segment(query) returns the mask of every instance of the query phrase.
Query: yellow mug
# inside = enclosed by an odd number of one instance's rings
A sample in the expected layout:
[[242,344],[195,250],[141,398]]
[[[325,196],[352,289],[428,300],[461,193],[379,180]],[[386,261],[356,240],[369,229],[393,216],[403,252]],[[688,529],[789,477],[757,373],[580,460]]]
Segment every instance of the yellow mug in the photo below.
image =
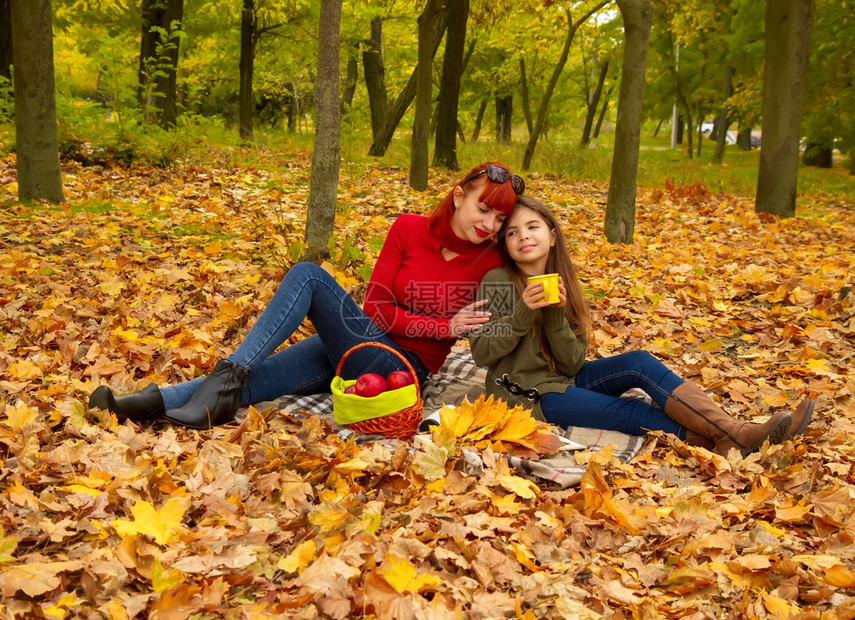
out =
[[539,282],[543,284],[544,296],[543,301],[549,301],[552,305],[560,302],[558,281],[560,276],[556,273],[537,276],[531,276],[527,278],[529,284]]

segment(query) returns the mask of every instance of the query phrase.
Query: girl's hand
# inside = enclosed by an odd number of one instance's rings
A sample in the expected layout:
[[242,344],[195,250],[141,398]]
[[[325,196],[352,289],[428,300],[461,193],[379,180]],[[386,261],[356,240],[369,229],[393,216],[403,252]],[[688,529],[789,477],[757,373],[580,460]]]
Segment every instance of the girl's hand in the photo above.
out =
[[553,305],[557,307],[562,307],[566,306],[567,299],[566,296],[566,289],[563,282],[563,280],[559,275],[558,281],[559,293],[559,297],[560,301]]
[[529,309],[535,310],[550,306],[550,302],[544,300],[544,290],[543,283],[538,282],[527,285],[522,294],[522,299]]
[[488,303],[488,299],[483,300],[478,300],[464,307],[455,314],[450,321],[451,336],[455,337],[459,337],[489,321],[492,313],[484,311],[476,310]]

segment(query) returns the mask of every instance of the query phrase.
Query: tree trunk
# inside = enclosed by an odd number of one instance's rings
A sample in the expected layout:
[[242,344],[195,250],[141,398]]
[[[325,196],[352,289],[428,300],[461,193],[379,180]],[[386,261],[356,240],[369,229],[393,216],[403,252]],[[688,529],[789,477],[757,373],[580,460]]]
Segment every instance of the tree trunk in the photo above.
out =
[[609,65],[609,61],[607,60],[601,64],[597,85],[593,94],[588,97],[587,106],[587,112],[585,124],[580,142],[581,145],[586,145],[590,143],[594,118],[607,74]]
[[[180,39],[177,32],[181,29],[184,0],[142,0],[142,18],[143,22],[140,53],[138,98],[140,103],[144,108],[144,118],[146,122],[156,122],[165,128],[173,127],[177,118],[177,86],[176,79]],[[164,31],[167,37],[161,36]]]
[[600,111],[593,133],[593,137],[595,140],[599,136],[601,129],[602,124],[610,102],[610,98],[613,91],[614,86],[611,86],[606,93],[605,97],[603,98],[603,102]]
[[604,227],[605,236],[610,243],[632,243],[634,232],[635,200],[642,114],[642,102],[648,44],[654,13],[653,0],[616,0],[624,22],[625,40],[623,64],[618,103],[617,120],[614,150]]
[[762,110],[762,144],[755,207],[755,211],[790,217],[795,215],[800,133],[810,41],[810,33],[814,10],[814,0],[778,0],[766,4],[765,31],[766,50],[765,55]]
[[0,0],[0,77],[11,79],[12,75],[11,68],[12,62],[12,41],[10,0]]
[[511,140],[513,101],[513,95],[508,95],[495,98],[496,114],[496,141],[501,144],[508,144]]
[[348,59],[346,67],[346,78],[344,91],[343,91],[340,104],[340,112],[343,117],[350,112],[352,105],[357,81],[359,76],[358,71],[357,50],[355,46],[348,47]]
[[145,122],[151,122],[150,115],[154,107],[153,95],[150,93],[153,89],[153,80],[152,75],[154,71],[156,62],[156,52],[157,32],[152,27],[160,24],[161,19],[158,13],[159,0],[141,0],[141,15],[142,23],[140,53],[138,67],[138,74],[137,97],[138,102],[143,109],[144,118]]
[[712,159],[713,163],[721,164],[723,160],[728,130],[730,125],[730,121],[727,109],[727,103],[733,93],[732,79],[733,77],[733,67],[729,62],[726,68],[724,94],[723,102],[716,122],[714,127],[716,142],[716,148]]
[[471,138],[471,140],[473,143],[477,141],[480,134],[481,125],[483,120],[484,115],[487,107],[487,100],[482,100],[480,104],[479,109],[476,116],[475,124]]
[[536,121],[523,156],[522,168],[526,171],[530,169],[536,145],[544,126],[550,100],[569,55],[570,46],[576,31],[584,23],[595,13],[611,0],[600,2],[592,8],[581,18],[574,23],[568,14],[568,30],[560,57],[554,69],[540,103]]
[[19,200],[46,200],[53,203],[64,202],[64,197],[58,156],[54,78],[52,20],[50,0],[12,0],[10,16],[12,24],[17,172]]
[[287,127],[288,133],[294,133],[299,129],[298,122],[298,118],[301,111],[301,107],[300,99],[296,90],[296,87],[292,81],[288,87],[288,98]]
[[183,17],[184,0],[168,0],[165,21],[165,29],[169,35],[164,48],[168,63],[163,75],[157,78],[157,89],[164,94],[158,105],[161,117],[161,127],[170,128],[175,126],[178,114],[177,103],[177,73],[180,39],[178,35]]
[[461,124],[458,119],[456,126],[457,135],[460,140],[465,143],[467,141],[466,140],[463,128]]
[[[703,141],[702,124],[706,115],[703,105],[704,104],[699,102],[697,108],[698,130],[697,158],[701,158],[701,153]],[[706,83],[705,76],[708,55],[706,50],[706,46],[704,46],[703,59],[700,69],[699,79],[699,83],[702,84]],[[700,37],[703,41],[703,36]]]
[[[704,136],[701,128],[699,125],[697,132],[697,151],[696,153],[698,158],[700,158],[702,149],[702,145]],[[700,116],[701,120],[703,119],[703,116]]]
[[740,150],[747,151],[751,151],[751,131],[752,131],[750,127],[746,127],[741,129],[737,135],[737,145]]
[[[413,71],[405,87],[388,110],[382,130],[375,138],[369,150],[369,156],[380,157],[386,152],[398,125],[416,94],[417,66]],[[444,10],[440,15],[433,34],[433,46],[432,53],[434,56],[438,49],[445,31],[447,21]]]
[[693,142],[694,130],[693,128],[695,124],[691,109],[685,97],[678,86],[678,100],[680,100],[685,118],[685,134],[686,138],[685,145],[685,150],[688,157],[691,160],[694,156],[694,149]]
[[450,169],[455,171],[459,169],[456,152],[456,142],[458,123],[458,110],[461,78],[463,69],[466,33],[469,10],[469,0],[448,0],[446,7],[448,22],[445,51],[437,105],[437,122],[433,165]]
[[680,145],[683,144],[683,139],[685,124],[683,117],[678,113],[677,118],[677,129],[675,143]]
[[318,36],[317,76],[314,93],[314,103],[316,112],[314,145],[306,226],[306,249],[303,259],[318,262],[329,255],[327,244],[334,230],[334,218],[340,167],[340,113],[339,90],[339,59],[341,0],[321,0]]
[[808,142],[804,150],[803,161],[804,165],[809,166],[830,169],[833,164],[833,150],[831,147]]
[[532,115],[530,98],[528,85],[525,68],[525,61],[523,57],[520,57],[520,67],[521,89],[522,105],[527,127],[529,138],[532,135],[534,128],[533,116]]
[[371,22],[370,38],[366,42],[366,47],[362,55],[364,77],[369,100],[371,118],[372,138],[376,141],[383,128],[388,110],[388,100],[385,79],[385,72],[382,48],[382,21],[381,17],[374,17]]
[[253,77],[256,34],[257,25],[254,0],[243,0],[243,5],[241,17],[241,27],[239,73],[239,135],[242,140],[251,136],[253,128]]
[[432,49],[432,35],[435,30],[435,26],[443,5],[443,0],[428,0],[423,11],[418,19],[418,56],[414,119],[411,140],[411,154],[409,176],[409,186],[418,191],[427,190],[428,182],[429,148],[429,132],[433,83],[432,78],[432,67],[434,53]]

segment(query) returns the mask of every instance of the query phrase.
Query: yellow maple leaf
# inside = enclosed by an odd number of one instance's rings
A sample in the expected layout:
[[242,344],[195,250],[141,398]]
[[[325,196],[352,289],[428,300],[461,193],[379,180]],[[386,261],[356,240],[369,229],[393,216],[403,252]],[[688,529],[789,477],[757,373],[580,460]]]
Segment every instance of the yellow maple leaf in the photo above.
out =
[[781,538],[787,531],[786,529],[782,528],[778,528],[772,525],[764,520],[757,520],[758,524],[765,529],[770,533],[777,538]]
[[18,542],[16,536],[5,536],[2,526],[0,526],[0,563],[10,562],[15,561],[14,553],[17,548]]
[[[491,396],[486,398],[482,395],[472,403],[466,400],[455,408],[444,407],[440,412],[440,429],[444,429],[461,443],[473,445],[483,450],[489,447],[496,453],[510,453],[531,458],[539,454],[546,454],[554,452],[562,447],[562,442],[553,433],[550,426],[538,421],[532,417],[531,412],[519,406],[510,409],[504,401],[496,400]],[[527,447],[530,452],[520,451],[519,446]]]
[[357,456],[353,458],[334,465],[333,470],[344,475],[357,473],[362,474],[367,473],[366,469],[372,464]]
[[74,593],[66,593],[55,604],[43,610],[44,616],[47,618],[54,618],[58,620],[61,620],[68,617],[70,613],[68,609],[76,606],[80,600]]
[[417,472],[421,474],[425,479],[430,481],[442,479],[446,476],[446,465],[449,455],[447,450],[431,442],[424,442],[415,454],[413,458],[413,465]]
[[345,525],[350,520],[352,516],[346,508],[340,504],[334,501],[325,503],[309,513],[308,519],[310,523],[319,527],[321,534],[331,533],[336,531]]
[[799,607],[789,605],[786,601],[766,592],[761,589],[760,593],[762,597],[764,606],[766,610],[780,620],[786,620],[796,615],[801,611]]
[[474,417],[470,407],[468,407],[468,401],[466,401],[458,408],[446,407],[442,407],[440,411],[440,426],[447,428],[451,435],[457,438],[464,436],[471,427]]
[[181,527],[183,517],[190,504],[190,496],[171,497],[158,511],[148,501],[140,500],[131,509],[134,520],[117,519],[113,521],[113,527],[120,536],[124,537],[136,534],[142,534],[151,536],[157,544],[165,545],[176,538]]
[[527,412],[515,408],[509,412],[505,419],[505,423],[492,435],[492,439],[496,441],[514,442],[519,443],[527,436],[535,431],[537,424],[536,420]]
[[855,587],[855,573],[845,565],[841,564],[837,564],[826,569],[821,579],[830,585],[841,588],[851,588]]
[[140,338],[138,334],[134,331],[129,329],[127,330],[118,327],[113,331],[113,335],[114,335],[128,342],[137,343],[135,342],[140,342]]
[[805,367],[812,370],[817,370],[828,371],[829,369],[827,361],[819,358],[815,358],[807,361]]
[[406,592],[418,593],[441,583],[441,579],[428,573],[418,574],[417,568],[406,559],[397,556],[393,554],[388,554],[379,572],[395,590],[402,594]]
[[14,431],[20,432],[35,422],[38,416],[38,409],[28,406],[19,400],[14,406],[10,405],[6,407],[5,412],[7,420],[2,421],[3,424]]
[[151,570],[151,577],[152,587],[155,592],[162,592],[170,589],[185,581],[183,573],[179,570],[172,568],[165,570],[159,558],[155,557]]
[[786,522],[799,522],[803,520],[804,515],[810,511],[813,506],[809,504],[805,505],[803,498],[796,504],[777,507],[775,513],[776,518]]
[[10,378],[26,381],[32,380],[42,376],[42,371],[37,364],[29,360],[23,360],[12,364],[7,368],[6,372]]
[[511,540],[511,545],[515,556],[518,562],[533,572],[538,572],[543,569],[535,564],[536,558],[534,554],[528,546],[521,542]]
[[466,434],[467,439],[473,441],[477,441],[491,434],[497,428],[501,427],[505,420],[505,415],[506,407],[494,402],[492,395],[485,400],[483,396],[478,398],[475,402],[471,404],[471,409],[473,417],[470,430]]
[[117,279],[106,281],[99,284],[98,287],[104,294],[110,297],[115,297],[120,295],[125,286],[124,282],[117,278]]
[[504,488],[520,497],[531,499],[537,495],[538,491],[538,487],[532,482],[523,478],[513,475],[500,475],[495,478],[495,482]]
[[291,553],[286,557],[280,559],[277,565],[278,568],[289,573],[301,573],[317,556],[317,547],[314,540],[307,540],[297,545]]
[[73,494],[80,493],[89,495],[94,498],[102,494],[103,491],[96,489],[91,488],[84,485],[78,484],[73,484],[61,487],[63,491],[64,490],[68,492]]

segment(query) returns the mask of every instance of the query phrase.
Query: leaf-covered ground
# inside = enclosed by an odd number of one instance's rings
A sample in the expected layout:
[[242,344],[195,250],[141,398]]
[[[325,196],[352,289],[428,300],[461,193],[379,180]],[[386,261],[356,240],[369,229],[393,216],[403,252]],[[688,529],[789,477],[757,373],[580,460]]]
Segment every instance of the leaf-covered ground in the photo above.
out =
[[[606,187],[530,176],[528,189],[558,209],[595,311],[594,357],[643,347],[716,394],[728,412],[760,418],[809,396],[821,401],[805,437],[742,458],[723,458],[661,434],[650,438],[641,454],[626,466],[610,461],[606,452],[588,456],[588,472],[578,489],[538,489],[513,475],[500,453],[484,450],[485,472],[468,476],[457,446],[446,442],[442,458],[422,447],[343,444],[317,420],[249,409],[243,423],[200,433],[158,423],[140,428],[85,410],[86,396],[102,382],[122,391],[201,375],[235,347],[272,294],[288,262],[299,254],[309,170],[305,155],[281,154],[288,167],[267,170],[236,166],[243,154],[211,152],[206,159],[165,170],[65,167],[66,206],[19,205],[12,158],[0,162],[0,526],[0,610],[8,617],[174,618],[361,617],[500,618],[675,617],[855,618],[855,408],[855,205],[823,195],[800,202],[800,217],[788,220],[758,217],[749,199],[675,186],[640,194],[634,246],[611,246],[601,236]],[[423,211],[449,187],[442,178],[423,196],[408,190],[406,170],[350,166],[344,169],[332,270],[356,294],[392,220],[402,212]]]

